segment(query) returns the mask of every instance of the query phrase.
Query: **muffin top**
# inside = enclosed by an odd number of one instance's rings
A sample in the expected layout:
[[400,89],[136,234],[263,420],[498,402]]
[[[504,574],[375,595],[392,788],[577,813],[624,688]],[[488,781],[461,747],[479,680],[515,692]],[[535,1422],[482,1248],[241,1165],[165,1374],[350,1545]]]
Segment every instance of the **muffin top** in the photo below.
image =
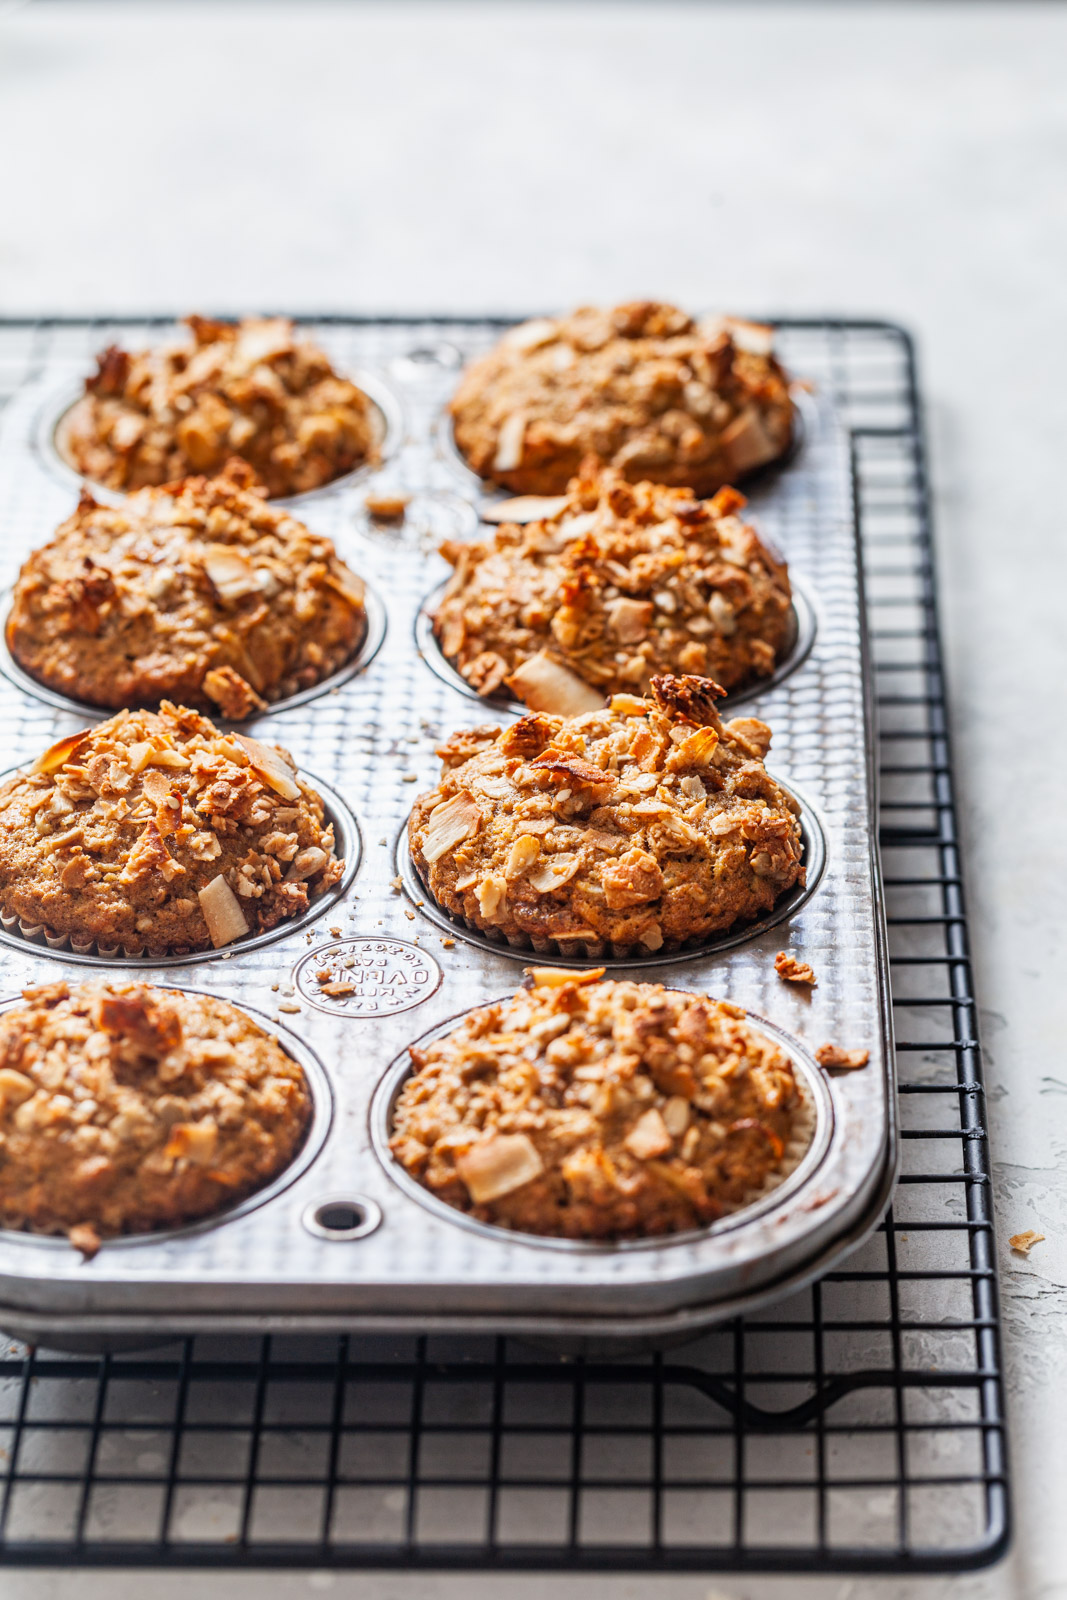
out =
[[122,947],[129,953],[181,953],[225,945],[248,933],[262,932],[305,910],[310,900],[340,878],[344,863],[335,857],[333,827],[325,823],[323,801],[296,773],[291,755],[280,747],[220,731],[198,712],[164,702],[159,712],[123,712],[96,727],[58,741],[32,765],[0,786],[0,911],[70,940],[77,947]]
[[763,767],[771,730],[754,718],[721,721],[713,702],[724,691],[706,678],[654,676],[648,699],[616,694],[607,708],[568,718],[530,713],[504,729],[488,726],[458,733],[439,749],[445,769],[437,787],[417,800],[409,825],[411,858],[437,903],[479,929],[498,932],[515,944],[552,940],[563,949],[600,942],[652,951],[701,938],[767,913],[782,893],[805,880],[797,804]]
[[375,406],[355,384],[337,374],[322,349],[295,334],[293,324],[285,318],[247,318],[233,324],[192,316],[186,319],[194,343],[170,344],[133,354],[113,345],[98,357],[98,371],[86,381],[86,394],[68,413],[58,442],[62,453],[83,476],[114,490],[128,490],[159,485],[199,472],[216,473],[233,453],[249,461],[271,498],[312,490],[378,456],[380,422]]
[[585,307],[567,317],[539,319],[512,328],[489,354],[472,364],[463,376],[451,404],[456,444],[473,471],[518,493],[562,494],[587,453],[616,468],[629,481],[653,480],[708,494],[783,454],[791,442],[793,421],[787,378],[772,352],[773,329],[728,317],[698,322],[671,305],[638,301],[606,310]]
[[364,584],[339,560],[331,540],[314,534],[284,510],[270,506],[255,490],[252,468],[235,458],[218,478],[192,477],[164,488],[139,490],[119,507],[100,505],[87,493],[48,545],[33,553],[20,572],[5,630],[11,654],[29,673],[57,691],[108,708],[158,704],[164,697],[221,711],[230,719],[239,720],[332,674],[355,652],[365,629]]
[[[455,569],[433,622],[443,652],[480,694],[491,695],[506,685],[534,710],[566,713],[596,707],[610,691],[644,692],[656,673],[675,672],[712,677],[729,691],[772,672],[787,643],[791,621],[791,593],[786,566],[737,515],[745,498],[729,487],[703,503],[686,491],[645,482],[630,486],[615,469],[599,473],[590,463],[565,496],[545,501],[545,516],[524,525],[505,523],[483,542],[446,542],[441,552]],[[593,691],[583,704],[572,676]]]
[[603,968],[582,973],[556,969],[529,969],[528,984],[512,998],[471,1012],[449,1035],[411,1051],[414,1070],[396,1101],[391,1149],[404,1168],[440,1199],[484,1222],[543,1235],[582,1240],[656,1236],[707,1224],[747,1201],[781,1168],[800,1104],[792,1063],[772,1040],[747,1023],[739,1006],[646,983],[603,980]]
[[299,1151],[310,1119],[311,1097],[302,1069],[244,1012],[215,997],[134,984],[56,984],[23,990],[23,1001],[0,1015],[0,1227],[67,1234],[89,1255],[105,1236],[178,1225],[229,1207],[276,1176]]

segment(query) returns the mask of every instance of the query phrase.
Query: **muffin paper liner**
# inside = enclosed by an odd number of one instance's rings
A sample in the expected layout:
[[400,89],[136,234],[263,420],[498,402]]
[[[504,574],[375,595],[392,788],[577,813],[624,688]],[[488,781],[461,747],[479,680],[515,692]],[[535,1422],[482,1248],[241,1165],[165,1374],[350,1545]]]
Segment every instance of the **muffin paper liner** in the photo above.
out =
[[[441,1199],[408,1172],[389,1148],[397,1096],[412,1073],[410,1045],[394,1060],[378,1087],[371,1109],[371,1135],[377,1156],[395,1183],[419,1203],[450,1222],[496,1238],[564,1250],[615,1252],[685,1245],[744,1225],[789,1198],[793,1200],[815,1175],[828,1147],[833,1125],[833,1109],[824,1078],[815,1061],[793,1036],[750,1011],[746,1015],[753,1028],[771,1038],[789,1057],[794,1069],[799,1099],[789,1140],[777,1167],[711,1224],[678,1232],[612,1240],[563,1238],[486,1223]],[[449,1018],[412,1043],[423,1045],[452,1032],[470,1012]],[[496,1003],[488,999],[471,1011]]]
[[784,893],[765,916],[710,935],[683,941],[666,941],[654,951],[641,944],[620,944],[603,939],[576,939],[542,938],[481,927],[448,911],[432,894],[412,858],[406,825],[399,836],[396,854],[397,871],[412,902],[437,925],[486,950],[517,959],[528,959],[532,954],[552,964],[572,964],[576,961],[612,963],[621,966],[666,964],[684,958],[732,948],[751,941],[794,915],[816,892],[825,867],[827,848],[823,824],[809,801],[794,787],[775,775],[775,780],[798,804],[806,883]]
[[[772,674],[730,691],[717,705],[720,714],[726,719],[738,708],[777,688],[801,666],[811,650],[817,632],[817,611],[812,595],[806,584],[790,572],[792,590],[791,625],[788,648]],[[444,655],[433,627],[433,618],[442,601],[449,580],[445,579],[422,601],[415,619],[414,636],[418,653],[429,668],[442,682],[494,712],[524,715],[531,708],[506,694],[482,695],[463,676],[455,664]]]
[[[204,713],[221,728],[248,729],[255,723],[304,704],[343,685],[370,665],[383,644],[387,630],[387,612],[381,596],[360,574],[365,590],[364,603],[365,623],[360,643],[353,655],[330,675],[312,686],[267,705],[266,709],[238,722],[227,719],[216,709]],[[34,677],[16,660],[7,643],[6,622],[12,608],[13,590],[0,592],[0,612],[5,624],[0,630],[0,670],[15,686],[47,704],[93,721],[101,721],[117,714],[119,708],[99,706],[64,694]]]
[[[335,853],[346,862],[341,878],[316,897],[299,917],[286,919],[274,928],[238,939],[222,947],[177,954],[147,946],[102,945],[98,940],[75,934],[53,934],[44,924],[28,922],[16,914],[0,911],[0,942],[16,946],[28,942],[63,960],[92,965],[127,965],[135,963],[153,967],[185,965],[208,961],[262,947],[307,927],[347,892],[358,870],[362,854],[362,839],[356,818],[337,792],[314,775],[301,771],[297,774],[318,793],[323,802],[326,821],[334,825]],[[1,784],[21,769],[14,768],[0,775]]]

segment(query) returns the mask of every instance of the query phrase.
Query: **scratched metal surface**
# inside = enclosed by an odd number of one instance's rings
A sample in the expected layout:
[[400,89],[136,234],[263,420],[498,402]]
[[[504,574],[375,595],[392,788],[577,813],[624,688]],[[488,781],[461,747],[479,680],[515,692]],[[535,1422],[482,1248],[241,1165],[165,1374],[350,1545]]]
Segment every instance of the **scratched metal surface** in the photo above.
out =
[[[452,1016],[515,987],[522,962],[447,937],[392,887],[395,843],[414,795],[436,778],[435,737],[494,715],[444,683],[418,656],[412,631],[420,602],[446,572],[433,547],[441,535],[473,533],[479,487],[442,442],[440,416],[461,360],[488,347],[499,331],[487,322],[309,323],[340,368],[370,370],[395,393],[404,426],[373,486],[412,494],[404,527],[376,530],[362,511],[367,479],[299,500],[298,513],[376,585],[388,613],[388,636],[367,669],[330,692],[255,725],[343,795],[361,826],[365,854],[351,889],[311,927],[256,950],[235,949],[184,971],[115,961],[107,969],[202,988],[274,1016],[314,1049],[332,1084],[335,1114],[320,1153],[299,1178],[260,1206],[181,1236],[112,1242],[87,1264],[64,1243],[0,1234],[0,1314],[8,1330],[64,1337],[193,1328],[466,1327],[566,1333],[685,1333],[820,1271],[877,1220],[896,1161],[895,1113],[879,890],[872,837],[871,740],[847,439],[827,404],[815,398],[797,458],[753,492],[751,513],[805,581],[818,615],[813,648],[792,676],[751,703],[775,730],[769,765],[813,800],[827,837],[828,861],[819,889],[788,923],[732,949],[656,967],[656,979],[738,1001],[810,1050],[827,1040],[871,1050],[870,1067],[829,1081],[828,1150],[808,1182],[778,1205],[723,1229],[638,1248],[549,1248],[521,1237],[480,1233],[436,1214],[402,1189],[373,1150],[368,1108],[384,1072],[411,1041]],[[20,561],[73,507],[70,479],[49,460],[43,417],[112,337],[134,346],[169,335],[165,323],[0,327],[0,393],[10,396],[0,420],[0,585],[10,585]],[[85,723],[0,676],[0,731],[7,767]],[[382,1224],[359,1239],[337,1242],[311,1235],[300,1219],[325,1196],[366,1196],[381,1208]],[[294,966],[321,944],[361,991],[325,1011],[294,991]],[[5,947],[3,994],[67,973],[80,982],[92,973],[34,945]],[[776,979],[772,956],[785,945],[819,974],[814,995]],[[783,332],[784,359],[800,373],[819,350],[802,332]],[[421,1000],[409,956],[389,952],[395,940],[428,957]],[[405,1010],[387,1015],[393,977]]]

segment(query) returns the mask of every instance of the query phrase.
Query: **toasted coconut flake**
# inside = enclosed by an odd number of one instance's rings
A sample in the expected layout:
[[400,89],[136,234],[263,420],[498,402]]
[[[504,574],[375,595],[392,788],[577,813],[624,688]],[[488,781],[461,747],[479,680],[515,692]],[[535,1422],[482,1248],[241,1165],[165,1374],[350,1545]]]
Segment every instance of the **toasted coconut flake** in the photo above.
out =
[[224,545],[210,547],[202,557],[201,564],[219,598],[227,603],[235,602],[249,595],[260,593],[260,580],[254,567],[244,556]]
[[767,357],[771,356],[773,352],[774,330],[772,326],[729,317],[724,319],[725,326],[736,348],[747,353]]
[[668,771],[676,772],[709,766],[719,742],[719,737],[714,728],[707,726],[700,726],[678,743],[665,762]]
[[721,442],[734,474],[739,476],[772,459],[778,452],[778,448],[765,430],[761,416],[756,409],[750,407],[741,413],[722,433]]
[[476,1145],[456,1160],[456,1170],[475,1204],[487,1203],[520,1187],[540,1175],[544,1169],[542,1158],[532,1141],[525,1133],[512,1134],[495,1134]]
[[619,693],[611,696],[610,709],[619,714],[629,716],[643,716],[648,714],[652,708],[651,704],[643,698],[627,693]]
[[528,352],[553,341],[558,335],[558,324],[554,319],[544,318],[535,318],[519,324],[510,330],[504,337],[504,342],[517,350]]
[[771,729],[767,724],[756,718],[734,718],[725,725],[726,731],[736,738],[742,739],[754,749],[762,759],[767,755],[771,742]]
[[1009,1238],[1009,1243],[1013,1251],[1026,1256],[1036,1243],[1044,1241],[1046,1236],[1038,1231],[1031,1229],[1013,1235]]
[[60,769],[88,737],[90,732],[86,730],[78,733],[66,736],[55,743],[39,756],[30,768],[31,774],[47,775]]
[[524,413],[516,412],[507,417],[499,430],[493,468],[497,472],[512,471],[520,465],[523,455],[523,446],[527,420]]
[[524,663],[505,680],[509,688],[533,710],[562,716],[579,715],[602,708],[603,696],[590,685],[556,661],[544,649]]
[[654,608],[651,602],[638,601],[624,596],[616,601],[609,607],[607,615],[608,625],[615,639],[623,644],[634,643],[642,639],[646,634],[653,615]]
[[468,793],[462,791],[456,795],[435,807],[428,818],[426,835],[422,853],[428,863],[434,863],[475,832],[481,824],[481,813]]
[[480,520],[491,524],[514,523],[522,525],[532,522],[556,517],[570,504],[570,495],[546,496],[525,495],[513,497],[484,506],[480,512]]
[[586,970],[557,968],[550,967],[546,968],[530,967],[525,969],[525,973],[532,981],[535,986],[552,987],[561,987],[567,983],[587,984],[599,981],[605,975],[606,969],[602,966]]
[[218,1144],[218,1127],[212,1118],[205,1118],[197,1122],[177,1124],[172,1128],[169,1139],[164,1149],[164,1154],[171,1159],[184,1159],[192,1165],[207,1165],[214,1159]]
[[624,1141],[627,1148],[639,1160],[653,1159],[666,1153],[672,1148],[673,1140],[660,1111],[653,1106],[637,1120]]
[[238,900],[224,877],[220,874],[198,892],[198,897],[212,943],[216,950],[249,933],[249,925]]
[[300,790],[294,778],[292,770],[277,750],[245,735],[237,734],[236,739],[246,754],[253,769],[268,786],[285,799],[294,800],[300,798]]
[[571,854],[561,853],[551,856],[528,875],[527,882],[539,893],[549,893],[563,886],[575,875],[581,863],[581,856],[578,852]]
[[518,837],[511,846],[505,869],[505,877],[511,879],[519,876],[536,862],[541,853],[540,841],[533,835],[525,834]]

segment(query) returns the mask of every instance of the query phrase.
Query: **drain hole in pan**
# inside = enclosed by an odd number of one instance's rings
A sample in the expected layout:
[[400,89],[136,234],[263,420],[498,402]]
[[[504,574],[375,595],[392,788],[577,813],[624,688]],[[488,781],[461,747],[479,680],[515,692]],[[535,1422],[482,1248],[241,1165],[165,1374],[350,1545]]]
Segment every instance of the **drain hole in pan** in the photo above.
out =
[[315,1236],[334,1242],[352,1241],[367,1236],[381,1224],[382,1216],[380,1208],[374,1201],[358,1195],[348,1196],[337,1195],[315,1202],[306,1208],[302,1220],[306,1229]]

